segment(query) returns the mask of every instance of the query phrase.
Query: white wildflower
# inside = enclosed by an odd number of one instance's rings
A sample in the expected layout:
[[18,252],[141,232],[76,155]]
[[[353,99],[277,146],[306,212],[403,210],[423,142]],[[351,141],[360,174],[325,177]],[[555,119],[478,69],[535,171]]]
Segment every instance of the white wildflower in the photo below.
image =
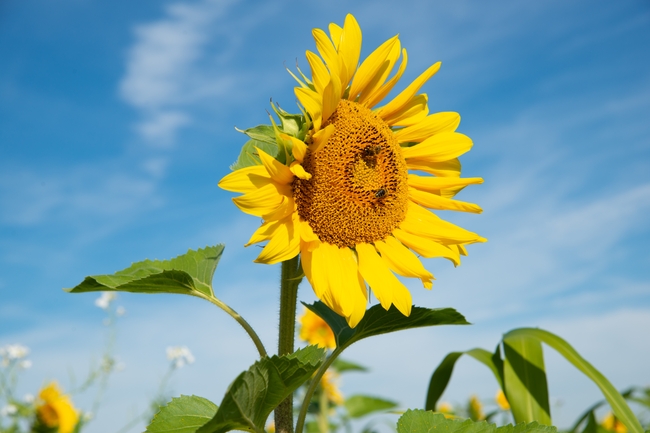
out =
[[122,306],[118,306],[116,310],[116,315],[119,317],[123,316],[126,312],[125,308]]
[[187,364],[191,364],[194,362],[195,358],[186,346],[177,346],[173,347],[167,347],[167,358],[171,361],[174,368],[180,368]]
[[25,394],[25,397],[24,395],[23,400],[24,402],[29,404],[34,402],[35,398],[34,395],[27,393],[29,394]]
[[11,404],[7,404],[7,405],[0,409],[0,415],[4,417],[8,416],[13,415],[18,411],[18,409],[15,405]]
[[111,302],[115,300],[117,297],[116,293],[112,292],[102,292],[101,296],[95,300],[95,305],[100,308],[106,310],[109,308]]
[[17,344],[7,345],[3,347],[0,347],[0,356],[9,360],[16,360],[24,358],[29,354],[29,349],[23,345]]
[[32,361],[30,360],[24,360],[19,363],[19,367],[23,369],[27,369],[31,368],[32,364]]

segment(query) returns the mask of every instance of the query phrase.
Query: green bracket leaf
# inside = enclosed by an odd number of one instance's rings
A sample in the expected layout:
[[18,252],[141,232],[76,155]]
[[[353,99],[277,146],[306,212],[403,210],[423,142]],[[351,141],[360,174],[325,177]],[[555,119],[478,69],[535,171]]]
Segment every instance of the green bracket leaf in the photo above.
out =
[[639,421],[625,401],[623,397],[609,381],[605,376],[604,376],[587,361],[579,355],[577,351],[563,339],[556,335],[544,330],[532,328],[519,328],[509,332],[504,336],[504,340],[516,337],[525,337],[534,338],[546,344],[554,349],[589,378],[598,386],[612,408],[615,415],[628,429],[632,433],[643,433],[643,429]]
[[440,325],[462,325],[469,324],[463,316],[455,310],[450,308],[440,309],[431,309],[413,306],[410,317],[405,316],[392,305],[388,311],[380,305],[376,305],[370,308],[355,328],[350,328],[344,318],[331,310],[323,303],[319,301],[312,304],[302,304],[326,321],[332,330],[335,336],[337,347],[346,347],[364,338],[407,329]]
[[146,260],[134,263],[128,268],[110,275],[99,275],[86,277],[83,282],[71,289],[63,289],[72,293],[78,293],[102,291],[122,291],[140,293],[170,293],[185,294],[202,297],[213,297],[212,287],[212,278],[224,249],[223,244],[196,250],[190,250],[185,254],[169,260]]
[[536,421],[546,425],[551,425],[550,407],[542,346],[538,340],[519,335],[518,336],[503,337],[504,355],[504,380],[505,386],[503,390],[510,404],[515,422],[529,422]]
[[309,379],[323,362],[325,351],[315,346],[309,346],[288,355],[263,358],[237,377],[228,389],[214,417],[196,432],[199,433],[221,433],[233,430],[242,430],[251,432],[262,433],[267,419],[270,414],[285,398],[291,394],[302,384]]
[[422,410],[408,410],[399,419],[397,425],[397,433],[452,433],[456,432],[463,433],[558,433],[555,427],[541,425],[536,422],[527,424],[521,423],[514,426],[508,425],[500,427],[483,421],[478,422],[470,420],[446,419],[444,415]]
[[146,433],[195,433],[202,426],[212,419],[217,411],[217,405],[202,397],[181,395],[180,397],[174,398],[156,414],[147,428]]
[[398,406],[396,402],[380,398],[362,395],[353,395],[345,399],[344,405],[350,417],[354,419],[363,417],[374,412],[390,410]]
[[[230,166],[231,171],[235,171],[247,167],[262,164],[257,151],[257,147],[277,159],[280,150],[274,138],[273,143],[251,139],[243,145],[239,155],[237,161]],[[273,128],[269,126],[269,128]]]

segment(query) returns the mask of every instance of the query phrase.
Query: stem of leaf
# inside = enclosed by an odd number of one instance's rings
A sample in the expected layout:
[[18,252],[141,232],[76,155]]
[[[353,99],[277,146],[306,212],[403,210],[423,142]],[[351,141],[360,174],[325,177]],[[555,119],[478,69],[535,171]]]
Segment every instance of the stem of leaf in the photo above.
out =
[[[282,262],[281,272],[280,293],[279,331],[278,344],[278,355],[280,356],[294,352],[294,344],[296,313],[296,308],[298,287],[302,279],[302,274],[299,263],[299,255],[289,260]],[[289,395],[275,410],[275,425],[277,433],[293,433],[293,396]]]
[[344,350],[346,346],[337,347],[321,366],[312,379],[304,397],[298,417],[296,427],[295,433],[302,433],[307,413],[308,407],[314,393],[324,374],[333,362],[340,354]]
[[213,296],[201,296],[202,298],[207,300],[223,310],[239,323],[244,329],[252,340],[256,347],[259,353],[260,357],[264,357],[268,355],[263,344],[259,337],[247,321],[234,310],[230,307],[217,298]]

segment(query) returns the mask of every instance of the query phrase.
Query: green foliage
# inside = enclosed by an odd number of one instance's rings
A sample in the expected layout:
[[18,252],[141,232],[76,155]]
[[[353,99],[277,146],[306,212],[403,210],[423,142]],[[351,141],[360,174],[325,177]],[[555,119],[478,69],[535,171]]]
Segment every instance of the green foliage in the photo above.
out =
[[344,318],[331,310],[323,303],[319,301],[312,304],[303,304],[309,309],[323,319],[331,328],[335,336],[337,347],[346,347],[362,339],[377,335],[413,328],[440,325],[457,325],[468,324],[464,317],[455,310],[450,308],[440,309],[431,309],[419,307],[413,307],[410,316],[406,317],[393,306],[389,310],[385,310],[381,305],[376,305],[367,310],[363,318],[355,328],[350,328]]
[[469,420],[446,419],[444,415],[422,410],[409,410],[401,416],[397,424],[397,433],[430,433],[434,432],[439,433],[503,433],[557,433],[557,428],[545,426],[536,422],[528,423],[520,423],[514,426],[508,425],[500,427],[483,421],[478,422]]
[[352,371],[367,372],[368,368],[359,364],[354,363],[347,360],[344,360],[340,358],[335,359],[330,367],[338,373],[342,373],[348,371]]
[[202,426],[212,419],[217,411],[217,405],[202,397],[181,395],[180,397],[174,398],[156,414],[147,428],[146,433],[195,433]]
[[77,293],[101,291],[121,291],[141,293],[174,293],[205,297],[213,297],[212,278],[224,249],[223,244],[196,250],[190,250],[185,254],[169,260],[146,260],[134,263],[128,268],[110,275],[100,275],[86,277],[83,282],[71,289],[66,290],[72,293]]
[[398,404],[392,401],[380,398],[363,395],[355,395],[347,398],[344,403],[346,409],[349,417],[354,419],[363,417],[372,413],[388,410],[396,408]]
[[315,346],[310,346],[288,355],[263,358],[257,362],[248,370],[240,374],[229,387],[214,417],[196,432],[201,433],[220,433],[232,430],[242,430],[252,432],[263,432],[266,421],[271,412],[287,397],[293,393],[299,386],[309,379],[321,364],[324,356],[325,351]]
[[505,334],[501,343],[504,349],[502,359],[500,347],[492,354],[482,349],[473,349],[467,352],[455,352],[448,354],[432,375],[425,408],[433,411],[438,400],[446,388],[456,361],[464,354],[468,354],[490,368],[509,401],[515,422],[544,421],[551,425],[547,383],[541,342],[549,345],[588,377],[600,388],[615,414],[627,427],[631,433],[643,433],[642,427],[621,395],[602,374],[583,358],[564,340],[548,331],[530,328],[518,328]]

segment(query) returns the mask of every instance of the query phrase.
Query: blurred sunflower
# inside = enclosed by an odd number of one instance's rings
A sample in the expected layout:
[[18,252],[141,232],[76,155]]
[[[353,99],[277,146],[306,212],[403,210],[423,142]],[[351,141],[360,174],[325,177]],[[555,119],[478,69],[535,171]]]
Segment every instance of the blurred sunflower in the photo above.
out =
[[[486,241],[482,237],[439,218],[427,209],[481,212],[480,206],[452,199],[466,185],[483,183],[482,178],[460,178],[459,156],[471,149],[472,139],[455,131],[460,121],[459,114],[448,112],[429,114],[426,94],[418,94],[420,87],[440,69],[440,62],[433,64],[387,104],[376,107],[401,78],[407,63],[407,53],[396,36],[383,43],[359,65],[362,33],[353,15],[347,15],[343,27],[330,23],[328,36],[321,28],[312,31],[320,56],[310,51],[306,53],[311,70],[311,80],[299,71],[295,93],[304,109],[308,129],[303,139],[277,132],[277,140],[287,154],[277,159],[258,147],[256,156],[261,164],[242,168],[223,178],[219,185],[224,189],[245,194],[232,200],[242,211],[263,218],[263,223],[246,245],[269,241],[255,262],[271,264],[287,260],[300,254],[303,271],[318,297],[330,308],[345,318],[352,328],[364,317],[368,301],[367,283],[385,310],[393,305],[407,317],[411,310],[411,295],[395,274],[420,279],[427,290],[432,287],[433,275],[425,269],[416,254],[426,258],[445,257],[458,266],[466,244]],[[401,56],[401,61],[395,74],[388,78]],[[423,171],[426,175],[410,174],[409,170]]]
[[69,433],[73,432],[79,420],[79,415],[68,396],[62,393],[56,382],[52,382],[40,391],[36,408],[37,421],[49,428],[57,428],[58,433]]
[[307,308],[299,320],[300,326],[299,337],[310,344],[318,346],[322,348],[334,349],[336,345],[335,337],[333,332],[327,323],[320,317]]
[[504,411],[510,410],[510,405],[504,393],[500,388],[496,393],[495,400],[499,408]]

